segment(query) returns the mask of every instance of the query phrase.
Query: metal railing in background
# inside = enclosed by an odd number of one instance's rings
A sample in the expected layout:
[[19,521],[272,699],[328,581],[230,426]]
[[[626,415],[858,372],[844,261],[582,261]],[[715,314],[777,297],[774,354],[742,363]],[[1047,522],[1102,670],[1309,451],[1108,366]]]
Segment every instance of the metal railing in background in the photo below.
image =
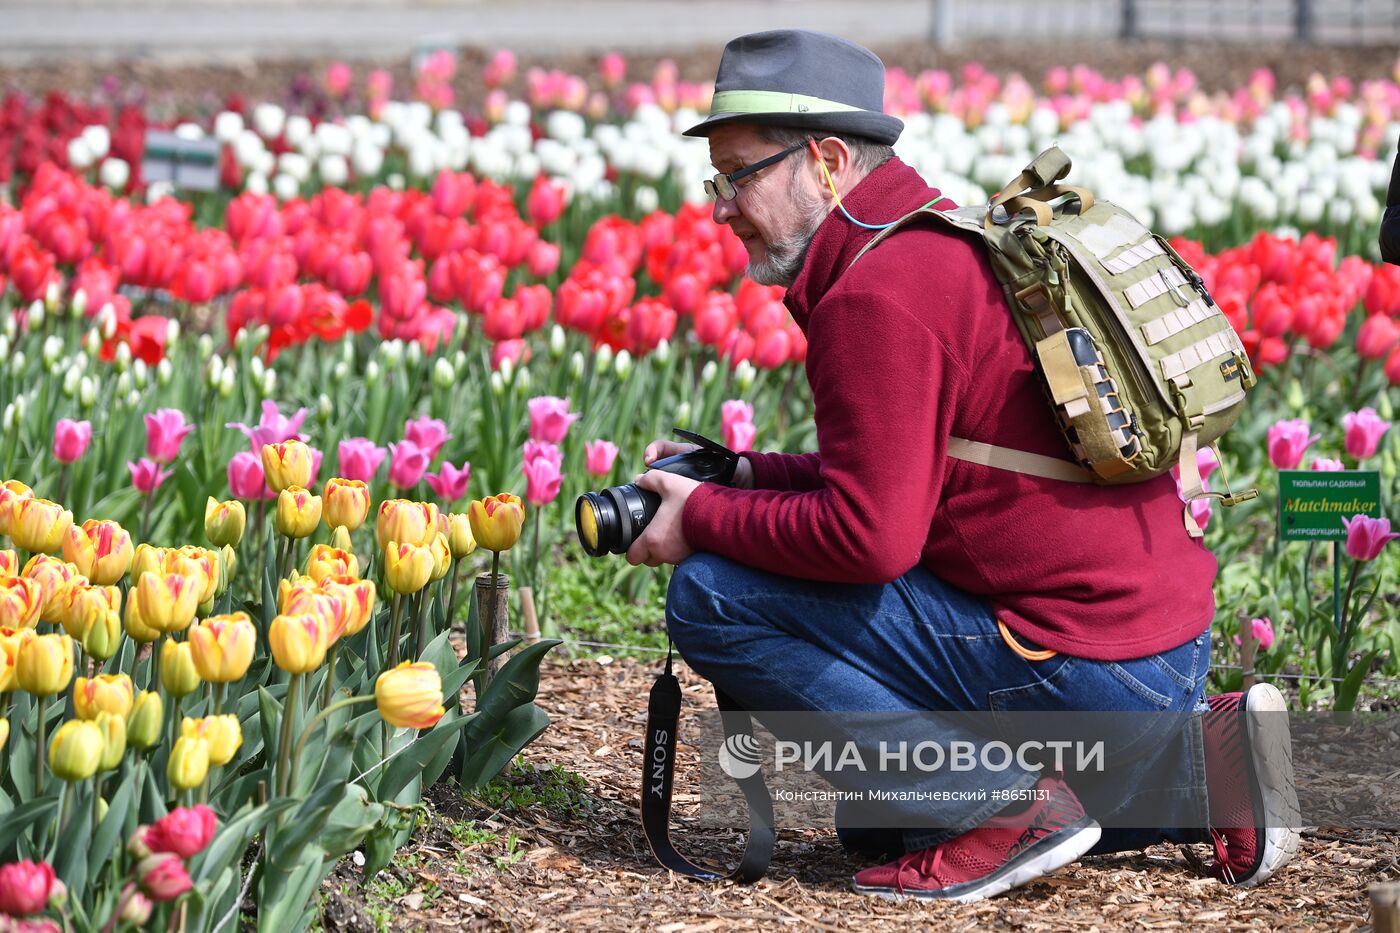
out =
[[1070,3],[1056,3],[1049,0],[932,0],[929,39],[933,44],[946,47],[960,41],[994,38],[1019,39],[1106,39],[1180,41],[1256,42],[1386,46],[1400,46],[1400,0],[1076,0]]

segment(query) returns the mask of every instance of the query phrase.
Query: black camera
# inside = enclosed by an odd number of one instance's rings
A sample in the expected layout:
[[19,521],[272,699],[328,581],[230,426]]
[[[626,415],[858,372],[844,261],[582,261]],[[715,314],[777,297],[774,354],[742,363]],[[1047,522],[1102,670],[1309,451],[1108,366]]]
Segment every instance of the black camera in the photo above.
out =
[[[630,483],[583,494],[576,502],[576,529],[585,551],[591,556],[625,553],[645,529],[658,510],[661,500],[659,495]],[[648,469],[663,470],[700,481],[731,485],[739,460],[739,455],[720,444],[695,433],[676,428],[673,433],[697,445],[698,449],[654,461]]]

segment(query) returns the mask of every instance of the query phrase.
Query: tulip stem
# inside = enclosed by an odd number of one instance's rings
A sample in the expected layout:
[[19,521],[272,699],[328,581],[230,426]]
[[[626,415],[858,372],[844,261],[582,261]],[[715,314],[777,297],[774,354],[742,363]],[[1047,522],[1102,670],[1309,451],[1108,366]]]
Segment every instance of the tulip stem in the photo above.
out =
[[403,598],[402,594],[396,593],[391,607],[390,636],[388,647],[388,660],[384,670],[392,669],[397,663],[402,611],[402,604]]
[[322,688],[321,705],[325,709],[330,703],[335,689],[334,684],[338,655],[338,642],[331,645],[328,650],[326,678]]
[[97,829],[100,824],[100,808],[103,779],[101,771],[94,773],[93,780],[92,823],[90,832],[96,833]]
[[415,595],[414,646],[412,659],[416,660],[421,657],[426,640],[425,626],[426,622],[427,588],[426,586]]
[[44,784],[44,761],[47,753],[46,740],[47,696],[40,695],[36,696],[37,716],[35,759],[35,778],[34,793],[35,797],[41,796]]
[[153,489],[145,496],[140,523],[139,538],[139,543],[149,543],[148,538],[153,501],[155,490]]
[[69,464],[65,463],[60,468],[57,486],[57,491],[53,501],[62,505],[66,492],[68,480]]
[[1352,625],[1352,607],[1351,602],[1361,561],[1353,559],[1342,604],[1341,624],[1337,636],[1336,646],[1332,655],[1333,676],[1339,680],[1346,676]]
[[358,704],[375,701],[375,696],[354,696],[341,699],[324,708],[313,717],[302,731],[296,743],[293,754],[293,768],[300,762],[306,744],[318,725],[327,719],[330,715],[339,710]]
[[458,586],[460,575],[460,566],[461,558],[453,561],[452,565],[446,616],[446,624],[449,630],[455,626],[454,617]]
[[70,800],[70,787],[68,781],[63,781],[60,790],[59,810],[60,816],[59,821],[55,829],[55,835],[52,843],[52,847],[45,861],[52,863],[56,855],[58,846],[62,838],[63,830],[67,823]]
[[292,674],[290,680],[282,713],[281,733],[279,744],[279,766],[278,770],[279,796],[286,796],[291,790],[290,772],[292,760],[292,735],[295,715],[298,705],[302,674]]

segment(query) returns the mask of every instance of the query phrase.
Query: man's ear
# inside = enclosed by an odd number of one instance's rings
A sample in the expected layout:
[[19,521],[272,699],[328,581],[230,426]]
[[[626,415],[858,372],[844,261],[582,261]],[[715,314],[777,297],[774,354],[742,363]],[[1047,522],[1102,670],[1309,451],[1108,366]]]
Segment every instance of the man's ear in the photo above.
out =
[[[817,169],[821,175],[821,185],[829,196],[830,192],[827,183],[828,174],[838,191],[844,191],[844,184],[847,180],[850,163],[850,152],[845,142],[837,137],[827,137],[819,141],[813,141],[808,147],[820,164]],[[825,165],[825,172],[821,170],[821,165]]]

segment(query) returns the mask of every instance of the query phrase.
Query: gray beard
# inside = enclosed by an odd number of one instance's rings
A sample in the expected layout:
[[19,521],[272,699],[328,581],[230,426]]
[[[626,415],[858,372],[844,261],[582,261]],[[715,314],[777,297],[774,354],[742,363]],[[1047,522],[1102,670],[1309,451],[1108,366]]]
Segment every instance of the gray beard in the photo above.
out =
[[770,243],[765,242],[765,258],[758,263],[750,262],[746,271],[748,276],[758,284],[788,287],[792,285],[803,267],[812,240],[816,232],[829,214],[822,199],[816,196],[804,197],[799,194],[795,175],[789,189],[794,198],[794,202],[805,218],[801,227],[792,237]]

